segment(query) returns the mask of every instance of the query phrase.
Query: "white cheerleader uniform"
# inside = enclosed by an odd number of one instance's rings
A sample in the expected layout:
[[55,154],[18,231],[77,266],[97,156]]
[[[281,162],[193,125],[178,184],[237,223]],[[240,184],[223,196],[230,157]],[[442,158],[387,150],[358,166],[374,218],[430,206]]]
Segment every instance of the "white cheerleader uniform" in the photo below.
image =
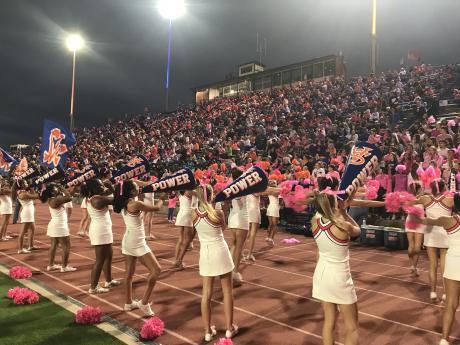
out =
[[343,240],[336,237],[331,230],[333,223],[321,217],[316,217],[317,227],[313,235],[318,247],[319,257],[314,273],[313,280],[313,286],[312,297],[320,300],[336,304],[343,304],[347,305],[356,303],[357,297],[350,270],[349,263],[349,257],[348,240]]
[[228,228],[233,229],[249,230],[249,218],[247,200],[247,196],[242,197],[233,199],[232,202],[232,207],[228,219]]
[[0,195],[0,215],[11,215],[13,212],[12,198],[8,195]]
[[154,205],[154,193],[145,193],[144,196],[144,201],[147,205],[152,206]]
[[255,223],[260,224],[261,222],[260,201],[260,197],[258,196],[253,195],[249,195],[247,200],[248,204],[249,223]]
[[34,216],[35,210],[34,205],[34,201],[30,199],[28,200],[24,200],[18,199],[20,203],[21,207],[20,217],[21,219],[21,223],[33,223],[34,221]]
[[460,272],[459,268],[460,264],[460,218],[458,215],[454,215],[456,222],[454,226],[446,230],[448,239],[448,248],[445,259],[445,267],[443,277],[449,279],[453,280],[460,281]]
[[210,220],[206,212],[195,209],[196,214],[197,216],[193,223],[198,234],[200,245],[199,272],[201,276],[214,277],[224,275],[234,270],[234,264],[228,246],[224,238],[221,225]]
[[108,207],[103,208],[105,209],[99,210],[95,209],[91,204],[91,197],[87,202],[87,210],[89,215],[91,219],[89,230],[89,236],[91,245],[102,245],[114,243],[113,242],[112,223]]
[[86,197],[82,199],[81,208],[83,209],[87,209],[87,199]]
[[191,214],[192,208],[192,198],[184,194],[184,195],[179,194],[179,210],[177,215],[175,224],[176,226],[185,227],[191,227],[193,226]]
[[[425,230],[424,243],[424,247],[444,248],[448,248],[448,241],[447,234],[443,227],[437,226],[427,225]],[[430,195],[431,201],[425,208],[426,210],[426,216],[430,218],[437,218],[443,216],[451,216],[452,212],[450,208],[443,203],[446,196],[442,195],[437,197],[431,196]]]
[[141,211],[136,214],[131,213],[124,208],[121,213],[126,227],[122,242],[122,254],[136,257],[140,257],[152,251],[147,244],[145,239],[144,224]]
[[267,216],[279,218],[279,208],[280,210],[279,201],[279,197],[275,195],[270,195],[268,196],[269,202],[269,204],[267,208]]
[[[407,221],[408,223],[409,214],[406,219],[406,223],[405,230],[407,232],[417,233],[421,233],[424,234],[426,229],[426,226],[420,223],[416,229],[409,229],[407,226]],[[422,205],[415,205],[413,206],[424,211],[424,209]]]
[[58,208],[49,207],[50,213],[52,218],[48,225],[47,232],[47,236],[52,237],[65,237],[69,236],[70,232],[69,230],[67,214],[64,205],[62,205]]
[[64,206],[66,209],[69,208],[73,208],[73,204],[72,201],[70,201],[66,203],[65,202]]

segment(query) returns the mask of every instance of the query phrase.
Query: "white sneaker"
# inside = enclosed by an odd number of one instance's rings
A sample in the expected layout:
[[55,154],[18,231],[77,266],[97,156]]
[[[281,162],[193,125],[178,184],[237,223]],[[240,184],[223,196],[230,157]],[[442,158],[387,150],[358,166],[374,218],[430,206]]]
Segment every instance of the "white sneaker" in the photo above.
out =
[[71,266],[67,266],[65,267],[61,267],[61,273],[69,272],[73,272],[77,270],[78,269]]
[[125,304],[123,309],[125,310],[123,311],[131,311],[135,309],[138,309],[139,308],[139,304],[140,302],[136,300],[133,300],[131,304]]
[[430,291],[430,298],[433,302],[436,301],[437,301],[438,297],[437,298],[437,293],[432,291],[431,293]]
[[242,275],[238,272],[234,273],[232,275],[233,281],[233,285],[236,287],[238,287],[242,285]]
[[207,342],[211,341],[213,337],[217,334],[215,327],[216,326],[211,326],[211,333],[206,333],[205,336],[205,341]]
[[248,258],[250,261],[255,262],[256,260],[254,256],[254,255],[251,254]]
[[100,294],[109,292],[110,290],[106,288],[103,288],[98,286],[94,289],[91,289],[91,288],[87,291],[91,294]]
[[274,240],[269,238],[267,241],[269,246],[272,247],[274,247],[275,243],[274,245]]
[[12,239],[14,238],[8,235],[7,235],[4,237],[8,240]]
[[121,285],[121,282],[116,280],[113,280],[109,282],[105,282],[104,287],[105,288],[110,288],[112,287]]
[[24,254],[31,253],[31,251],[27,249],[23,248],[24,249],[18,250],[18,254]]
[[63,267],[61,265],[55,264],[51,266],[47,266],[47,271],[58,270],[59,270]]
[[238,326],[234,324],[232,326],[232,330],[226,330],[226,331],[225,335],[227,339],[230,339],[234,337],[238,332]]
[[151,303],[145,304],[147,305],[142,304],[142,301],[139,301],[138,305],[140,310],[144,313],[145,316],[153,316],[156,314],[152,311],[151,307]]
[[446,294],[443,294],[442,297],[442,301],[445,302],[446,300]]
[[441,339],[440,343],[438,344],[441,345],[449,345],[449,342],[445,339]]

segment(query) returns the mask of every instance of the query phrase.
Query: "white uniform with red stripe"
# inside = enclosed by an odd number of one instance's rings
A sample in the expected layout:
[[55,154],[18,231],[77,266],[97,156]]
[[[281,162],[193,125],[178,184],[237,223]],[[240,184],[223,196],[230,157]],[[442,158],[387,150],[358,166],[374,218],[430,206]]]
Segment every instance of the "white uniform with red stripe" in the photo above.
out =
[[[21,206],[20,216],[21,220],[21,223],[33,223],[34,221],[34,216],[35,212],[34,201],[31,199],[24,200],[22,199],[18,199]],[[20,191],[18,195],[20,194],[24,191]]]
[[121,213],[126,227],[122,242],[122,254],[136,257],[140,257],[152,251],[145,240],[144,223],[141,211],[136,214],[131,213],[124,208]]
[[52,237],[65,237],[69,236],[69,231],[68,220],[66,210],[64,205],[62,205],[58,208],[49,207],[50,213],[52,218],[48,225],[47,230],[47,236]]
[[89,230],[89,236],[91,245],[102,245],[114,243],[113,242],[112,223],[108,207],[103,208],[105,209],[99,210],[95,209],[91,204],[91,198],[87,200],[86,204],[87,208],[87,211],[91,219]]
[[10,195],[0,195],[0,215],[10,215],[13,213],[12,200]]
[[[428,247],[441,248],[448,248],[448,241],[447,234],[443,227],[437,226],[427,225],[425,230],[424,241],[424,246]],[[451,208],[445,205],[443,202],[446,196],[442,195],[437,197],[431,196],[430,195],[431,201],[425,208],[426,212],[426,216],[430,218],[438,218],[442,216],[451,216],[452,212]]]
[[443,277],[449,279],[453,280],[460,281],[460,225],[460,217],[457,215],[453,215],[457,223],[451,228],[446,230],[448,239],[448,249],[446,254],[445,263],[445,267]]
[[200,275],[212,277],[219,276],[233,271],[234,266],[228,246],[224,238],[221,225],[215,223],[211,220],[209,218],[206,211],[201,211],[198,209],[194,209],[197,216],[193,223],[198,235],[200,243],[200,252],[199,267]]
[[249,219],[247,201],[247,195],[242,197],[236,198],[232,200],[232,207],[228,219],[228,228],[233,229],[249,230]]
[[186,195],[179,194],[179,210],[177,215],[175,224],[176,226],[187,227],[193,227],[191,214],[192,208],[192,197],[189,197]]
[[313,278],[313,288],[312,297],[327,302],[338,304],[351,304],[356,303],[357,297],[351,275],[349,264],[349,257],[348,240],[342,240],[333,235],[331,230],[333,223],[317,214],[314,219],[316,222],[316,228],[313,234],[319,251],[319,258],[315,270]]
[[249,223],[255,223],[260,224],[261,222],[260,201],[260,196],[256,196],[251,194],[252,195],[248,195],[248,209]]

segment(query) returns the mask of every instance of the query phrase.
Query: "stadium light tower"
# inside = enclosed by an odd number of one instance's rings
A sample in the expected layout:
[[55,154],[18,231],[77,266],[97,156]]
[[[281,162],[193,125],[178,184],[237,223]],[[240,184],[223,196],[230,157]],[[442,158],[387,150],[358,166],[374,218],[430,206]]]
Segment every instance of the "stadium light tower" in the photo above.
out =
[[377,51],[376,42],[376,29],[377,9],[377,0],[372,0],[373,1],[372,16],[372,27],[371,38],[372,42],[371,61],[371,73],[375,74],[376,72],[376,68],[377,54],[376,49]]
[[185,14],[185,4],[183,0],[159,0],[157,4],[158,10],[163,17],[169,20],[168,35],[168,51],[166,71],[166,80],[165,82],[166,96],[165,108],[168,112],[169,104],[169,97],[170,75],[171,54],[172,34],[172,21],[179,18]]
[[73,133],[74,127],[74,99],[75,83],[76,61],[76,55],[77,51],[83,47],[84,42],[81,36],[77,34],[72,34],[67,38],[66,43],[67,47],[73,54],[73,58],[72,81],[71,95],[70,114],[70,129]]

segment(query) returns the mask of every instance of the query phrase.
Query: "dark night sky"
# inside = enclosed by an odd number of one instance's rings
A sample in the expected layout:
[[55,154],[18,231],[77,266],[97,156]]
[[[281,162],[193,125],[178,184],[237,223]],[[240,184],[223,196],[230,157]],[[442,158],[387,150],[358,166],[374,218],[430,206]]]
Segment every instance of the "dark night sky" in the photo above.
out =
[[[0,145],[6,148],[9,144],[34,142],[41,132],[42,120],[47,118],[68,124],[71,75],[71,55],[65,48],[64,41],[67,32],[79,31],[88,40],[86,48],[78,57],[75,116],[78,126],[102,124],[108,117],[121,118],[127,113],[141,112],[146,104],[159,111],[163,107],[164,93],[163,89],[167,47],[167,21],[158,14],[153,0],[0,0]],[[349,76],[368,72],[372,0],[188,0],[187,15],[174,23],[171,99],[171,104],[192,102],[191,87],[223,79],[226,74],[235,70],[238,64],[258,58],[255,51],[257,31],[268,39],[268,56],[263,60],[270,68],[342,51],[345,56]],[[410,50],[421,52],[423,61],[435,64],[460,62],[460,0],[378,0],[378,29],[380,61],[379,70],[398,67],[400,58]]]

